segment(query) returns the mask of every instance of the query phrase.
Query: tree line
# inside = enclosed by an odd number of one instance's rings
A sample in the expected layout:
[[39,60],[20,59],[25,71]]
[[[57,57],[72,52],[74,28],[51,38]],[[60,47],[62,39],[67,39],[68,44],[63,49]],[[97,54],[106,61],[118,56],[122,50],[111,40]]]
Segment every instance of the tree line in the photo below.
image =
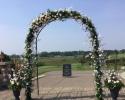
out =
[[[62,51],[64,52],[58,51],[54,51],[56,52],[41,52],[38,54],[40,58],[41,57],[47,57],[60,56],[73,56],[82,55],[86,55],[90,53],[92,51]],[[121,49],[123,50],[104,50],[104,52],[107,56],[111,54],[114,54],[125,53],[125,49]]]
[[[46,52],[47,51],[38,53],[38,56],[41,57],[48,57],[61,56],[73,56],[82,55],[86,55],[90,53],[92,51],[60,51]],[[125,49],[121,49],[123,50],[103,50],[104,52],[107,56],[113,54],[125,53]],[[19,58],[20,56],[24,56],[22,55],[18,55],[14,54],[9,56],[12,58]],[[35,55],[34,53],[33,55]]]

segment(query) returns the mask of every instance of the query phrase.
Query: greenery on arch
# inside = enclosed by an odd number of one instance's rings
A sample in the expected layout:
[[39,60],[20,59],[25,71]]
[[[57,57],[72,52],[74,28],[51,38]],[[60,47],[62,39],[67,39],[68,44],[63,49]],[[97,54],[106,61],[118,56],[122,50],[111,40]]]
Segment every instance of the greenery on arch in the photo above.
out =
[[32,61],[33,60],[32,55],[33,50],[32,50],[35,39],[39,34],[44,27],[48,24],[54,21],[58,20],[63,21],[67,19],[73,19],[78,22],[81,23],[82,26],[85,27],[86,31],[88,31],[90,34],[90,39],[93,50],[92,51],[93,65],[95,69],[95,76],[96,90],[96,94],[97,100],[103,100],[103,96],[102,85],[101,78],[102,74],[101,69],[100,52],[99,48],[100,46],[98,38],[98,33],[97,35],[96,29],[93,24],[89,18],[85,16],[80,14],[79,12],[71,10],[63,9],[65,10],[59,10],[53,11],[49,10],[46,12],[41,14],[34,20],[33,21],[29,29],[29,31],[27,35],[25,43],[26,43],[25,50],[26,50],[25,55],[25,59],[27,63],[27,66],[25,70],[26,70],[27,74],[26,76],[27,76],[25,80],[27,84],[26,85],[26,94],[27,92],[26,96],[31,96],[31,90],[32,74],[33,70]]

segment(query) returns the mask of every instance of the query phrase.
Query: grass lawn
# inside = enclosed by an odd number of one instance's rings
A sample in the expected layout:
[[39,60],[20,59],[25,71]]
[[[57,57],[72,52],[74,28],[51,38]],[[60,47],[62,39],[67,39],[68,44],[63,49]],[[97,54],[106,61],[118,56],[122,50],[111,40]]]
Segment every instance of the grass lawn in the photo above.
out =
[[69,56],[62,56],[58,57],[40,57],[38,61],[39,65],[42,64],[44,66],[59,66],[64,64],[65,63],[70,63],[70,64],[74,63],[78,63],[79,61],[79,57]]
[[[118,59],[123,58],[125,58],[125,53],[118,53],[117,56]],[[115,59],[116,58],[116,54],[110,54],[109,57],[110,55],[110,59]]]
[[[39,74],[41,74],[52,71],[62,71],[63,65],[64,64],[71,64],[72,66],[72,70],[83,71],[87,70],[91,70],[95,69],[89,66],[91,65],[89,65],[91,61],[87,60],[83,65],[81,65],[80,60],[82,57],[82,55],[77,55],[79,56],[63,56],[47,57],[39,57],[38,64],[39,68],[38,71],[39,69]],[[111,63],[110,65],[110,62],[107,66],[107,69],[114,69],[115,63]],[[125,53],[120,53],[116,56],[119,58],[125,58]],[[110,59],[115,59],[116,55],[115,54],[111,54],[110,57]],[[119,70],[120,68],[119,66],[122,66],[120,65],[119,64],[121,63],[119,62],[118,65],[119,69],[118,67]]]
[[[39,69],[39,74],[41,74],[52,71],[62,71],[63,65],[61,66],[39,66],[38,71]],[[79,71],[92,70],[93,68],[87,65],[82,65],[79,63],[74,63],[76,64],[72,64],[72,70],[74,70],[77,71],[75,70]]]

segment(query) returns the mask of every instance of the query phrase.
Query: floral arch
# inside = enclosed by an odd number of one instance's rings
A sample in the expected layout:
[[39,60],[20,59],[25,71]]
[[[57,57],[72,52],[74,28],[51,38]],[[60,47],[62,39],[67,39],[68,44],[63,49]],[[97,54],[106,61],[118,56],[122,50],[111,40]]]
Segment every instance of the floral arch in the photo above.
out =
[[[39,34],[46,25],[54,21],[58,20],[63,21],[67,19],[73,19],[78,22],[81,23],[82,26],[85,27],[86,31],[88,31],[90,34],[90,41],[93,49],[92,50],[93,65],[95,69],[95,76],[96,92],[96,96],[97,100],[103,100],[102,82],[101,81],[102,74],[101,69],[101,63],[99,53],[100,55],[99,50],[100,45],[99,43],[98,34],[95,27],[89,18],[85,16],[80,14],[79,12],[71,10],[63,9],[65,10],[59,10],[53,11],[49,10],[46,12],[39,15],[32,23],[29,29],[29,31],[27,35],[25,43],[26,43],[25,50],[25,59],[27,63],[26,69],[25,70],[27,74],[26,77],[25,82],[26,80],[26,96],[30,98],[31,98],[31,94],[32,78],[33,67],[32,63],[34,59],[33,60],[32,54],[33,50],[33,46],[35,39],[36,38],[37,38]],[[29,100],[28,98],[27,100]]]

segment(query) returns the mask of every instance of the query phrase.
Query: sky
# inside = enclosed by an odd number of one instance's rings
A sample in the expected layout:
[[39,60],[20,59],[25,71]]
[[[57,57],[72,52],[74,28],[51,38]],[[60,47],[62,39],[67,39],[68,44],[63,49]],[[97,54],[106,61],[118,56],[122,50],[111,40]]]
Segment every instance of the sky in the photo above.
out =
[[[125,6],[125,0],[0,0],[0,50],[8,54],[23,54],[25,51],[24,46],[25,48],[25,41],[28,30],[31,24],[33,19],[37,18],[38,17],[40,13],[44,12],[48,9],[55,10],[67,8],[81,12],[81,14],[88,16],[91,19],[95,26],[101,40],[101,48],[106,49],[125,49],[125,38],[124,40],[125,34],[125,12],[124,14]],[[63,22],[57,21],[51,23],[44,28],[41,32],[39,36],[38,47],[38,52],[47,51],[66,51],[85,50],[89,50],[91,49],[91,45],[89,41],[89,33],[84,31],[80,24],[71,19],[67,20]]]

